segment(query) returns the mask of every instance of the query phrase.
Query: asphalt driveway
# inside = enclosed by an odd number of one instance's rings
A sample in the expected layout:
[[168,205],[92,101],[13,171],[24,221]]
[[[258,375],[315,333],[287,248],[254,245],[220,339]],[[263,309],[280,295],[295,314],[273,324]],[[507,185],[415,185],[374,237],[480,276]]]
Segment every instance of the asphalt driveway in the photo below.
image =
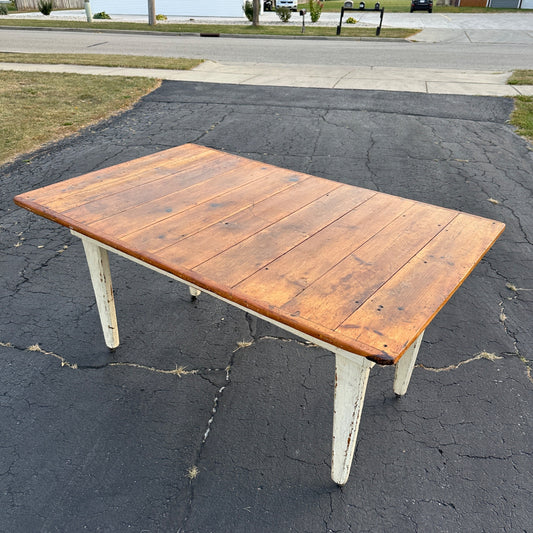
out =
[[[0,531],[12,533],[33,531],[196,532],[531,531],[533,490],[533,354],[533,209],[533,151],[508,125],[512,99],[364,91],[257,87],[166,82],[131,111],[1,168],[0,263]],[[192,304],[185,287],[118,257],[111,257],[122,345],[112,354],[105,349],[81,243],[64,228],[14,206],[14,194],[186,142],[194,142],[304,172],[505,221],[505,233],[426,331],[408,395],[397,400],[392,391],[392,369],[372,369],[350,481],[340,490],[329,478],[333,393],[334,356],[205,295]]]

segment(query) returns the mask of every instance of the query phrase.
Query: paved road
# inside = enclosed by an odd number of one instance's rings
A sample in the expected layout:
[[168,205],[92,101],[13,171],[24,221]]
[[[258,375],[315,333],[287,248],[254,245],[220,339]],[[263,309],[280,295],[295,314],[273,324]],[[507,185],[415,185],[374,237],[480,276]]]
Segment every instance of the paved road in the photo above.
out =
[[[277,88],[168,82],[128,112],[0,169],[2,175],[0,289],[0,531],[14,533],[33,531],[178,531],[182,533],[231,533],[390,531],[400,532],[529,531],[533,520],[532,460],[533,420],[532,334],[533,286],[532,152],[507,124],[512,105],[511,99],[316,89]],[[302,345],[280,331],[206,296],[191,305],[186,289],[146,269],[114,257],[112,263],[122,344],[113,355],[105,350],[81,245],[66,229],[15,207],[10,198],[16,193],[189,141],[196,142],[297,170],[502,220],[508,225],[502,237],[427,330],[407,397],[397,400],[392,393],[392,368],[376,368],[372,371],[351,478],[342,491],[330,482],[329,464],[334,365],[332,356],[315,347]],[[170,371],[182,366],[192,372],[179,377]],[[199,473],[192,482],[186,475],[194,465]]]
[[371,66],[470,69],[494,69],[533,68],[533,47],[506,43],[489,44],[453,42],[441,43],[411,42],[406,41],[394,42],[359,41],[220,38],[204,38],[192,36],[144,35],[47,31],[0,30],[0,50],[24,52],[40,51],[58,53],[74,52],[93,53],[120,53],[163,56],[204,58],[217,61],[260,62],[288,64]]

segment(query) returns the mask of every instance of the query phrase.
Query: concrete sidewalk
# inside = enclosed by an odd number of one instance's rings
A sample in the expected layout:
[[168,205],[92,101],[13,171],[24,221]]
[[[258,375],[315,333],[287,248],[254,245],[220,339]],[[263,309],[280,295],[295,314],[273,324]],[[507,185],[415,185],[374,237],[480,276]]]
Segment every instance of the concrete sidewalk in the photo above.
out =
[[225,63],[206,61],[191,71],[181,71],[161,69],[117,68],[93,66],[28,64],[22,63],[0,63],[0,70],[77,73],[99,75],[144,76],[168,80],[262,86],[273,86],[396,91],[435,94],[450,94],[490,96],[506,96],[533,95],[533,85],[514,86],[505,84],[512,71],[491,71],[411,68],[328,66],[293,65],[256,63]]
[[[238,63],[206,61],[194,70],[183,71],[62,65],[37,65],[8,63],[0,64],[0,70],[67,72],[104,75],[145,76],[168,80],[248,85],[397,91],[433,94],[450,94],[482,96],[533,96],[533,85],[523,86],[511,86],[506,83],[512,71],[373,67],[366,66],[294,65],[270,63]],[[496,13],[480,14],[452,13],[448,14],[415,12],[411,13],[385,13],[384,26],[423,29],[411,39],[421,42],[515,43],[519,45],[533,45],[533,13]],[[167,22],[178,23],[233,24],[247,24],[246,18],[170,17]],[[53,11],[49,19],[66,20],[86,20],[85,10]],[[379,12],[357,12],[358,26],[377,26],[379,19]],[[111,15],[114,22],[147,22],[145,15]],[[317,25],[326,26],[338,25],[339,13],[323,13]],[[264,24],[281,24],[275,13],[263,13],[260,20]],[[46,19],[39,13],[9,14],[10,18]],[[296,14],[288,24],[301,25],[301,17]]]

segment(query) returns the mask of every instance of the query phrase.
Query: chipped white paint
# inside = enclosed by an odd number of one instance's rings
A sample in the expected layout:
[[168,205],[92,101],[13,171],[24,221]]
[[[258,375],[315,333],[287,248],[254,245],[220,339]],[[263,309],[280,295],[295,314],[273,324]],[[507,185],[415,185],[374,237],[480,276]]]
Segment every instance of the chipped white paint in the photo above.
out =
[[356,359],[350,358],[339,352],[336,355],[335,389],[334,402],[332,465],[331,476],[334,482],[340,485],[344,485],[348,479],[352,462],[364,400],[366,388],[370,370],[374,364],[363,357]]
[[94,240],[81,236],[85,252],[100,318],[106,344],[111,350],[119,346],[119,338],[114,299],[107,251],[96,243]]
[[399,396],[403,396],[407,391],[407,390],[415,364],[417,356],[422,340],[424,332],[422,332],[402,356],[396,366],[393,390]]
[[72,229],[71,233],[84,241],[91,241],[96,246],[109,251],[159,273],[199,291],[210,295],[249,314],[257,317],[301,338],[310,343],[335,353],[343,353],[346,357],[350,357],[356,360],[361,359],[361,356],[346,352],[329,343],[311,336],[298,330],[240,305],[225,298],[215,293],[195,285],[182,279],[177,276],[125,253],[112,247],[92,239]]

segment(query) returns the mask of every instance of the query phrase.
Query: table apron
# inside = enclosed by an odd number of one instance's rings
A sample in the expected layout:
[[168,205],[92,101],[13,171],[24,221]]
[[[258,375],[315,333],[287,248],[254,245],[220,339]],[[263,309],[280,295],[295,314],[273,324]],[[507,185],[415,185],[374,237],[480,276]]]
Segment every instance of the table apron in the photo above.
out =
[[349,352],[322,340],[307,334],[255,311],[245,307],[204,288],[201,288],[192,283],[142,260],[101,242],[86,236],[72,229],[71,233],[75,236],[90,242],[94,245],[114,253],[186,285],[192,290],[191,294],[197,296],[202,292],[206,293],[231,305],[241,310],[268,322],[284,330],[335,354],[340,354],[347,358],[359,362],[362,358],[369,363],[371,369],[375,363],[359,355]]

